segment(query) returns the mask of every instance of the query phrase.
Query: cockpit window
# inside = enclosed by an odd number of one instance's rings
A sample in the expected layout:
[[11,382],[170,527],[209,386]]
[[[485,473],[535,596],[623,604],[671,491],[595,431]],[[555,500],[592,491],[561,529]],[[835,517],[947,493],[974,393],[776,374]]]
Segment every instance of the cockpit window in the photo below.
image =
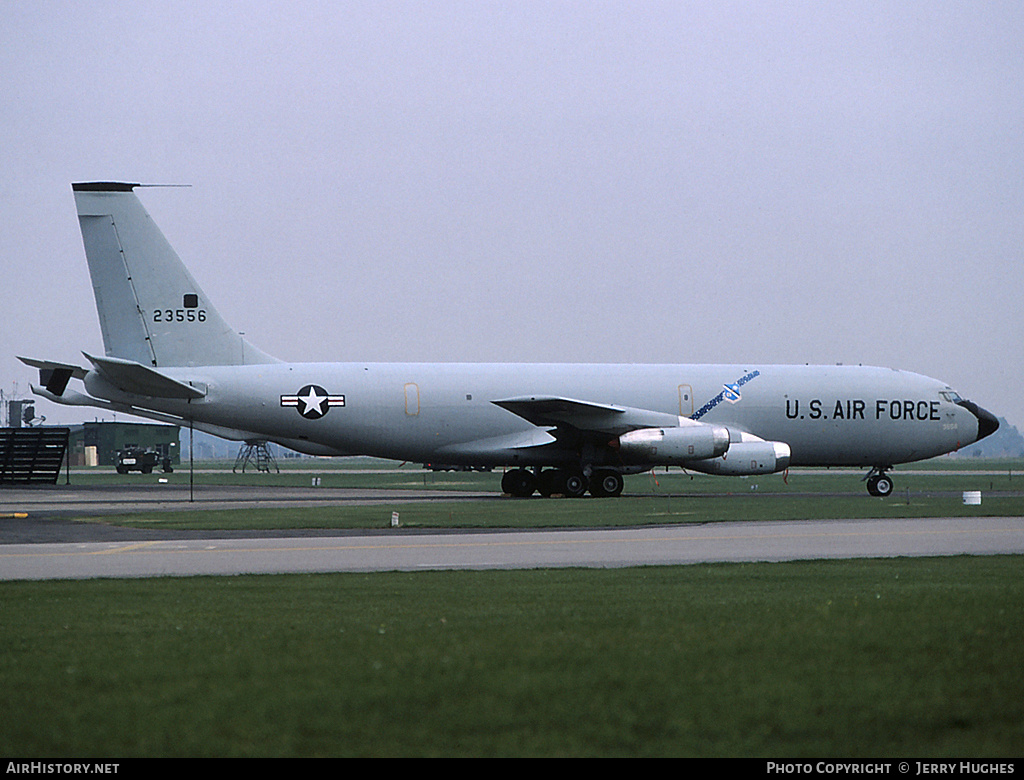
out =
[[960,403],[962,400],[960,396],[955,392],[951,390],[947,390],[943,391],[940,391],[940,396],[945,400],[952,403]]

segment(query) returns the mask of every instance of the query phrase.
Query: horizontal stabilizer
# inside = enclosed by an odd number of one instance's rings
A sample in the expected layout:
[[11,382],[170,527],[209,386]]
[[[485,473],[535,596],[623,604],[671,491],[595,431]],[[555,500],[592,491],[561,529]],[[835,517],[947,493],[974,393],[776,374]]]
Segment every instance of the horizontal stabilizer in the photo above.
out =
[[122,391],[132,394],[163,398],[184,399],[197,399],[206,395],[203,391],[169,377],[153,369],[133,361],[108,357],[102,358],[83,353],[105,379]]

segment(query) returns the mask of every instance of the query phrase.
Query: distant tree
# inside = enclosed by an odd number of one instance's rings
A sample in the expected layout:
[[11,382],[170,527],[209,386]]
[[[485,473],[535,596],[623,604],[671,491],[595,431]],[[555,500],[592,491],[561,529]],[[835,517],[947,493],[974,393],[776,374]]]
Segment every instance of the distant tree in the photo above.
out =
[[996,432],[987,438],[963,448],[955,454],[959,457],[1024,457],[1024,436],[1004,418],[999,418],[1000,426]]

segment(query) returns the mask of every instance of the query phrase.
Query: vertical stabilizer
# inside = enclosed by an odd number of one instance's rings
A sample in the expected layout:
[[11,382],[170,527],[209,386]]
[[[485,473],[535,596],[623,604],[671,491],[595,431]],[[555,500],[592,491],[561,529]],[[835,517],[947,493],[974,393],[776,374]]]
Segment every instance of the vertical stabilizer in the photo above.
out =
[[273,358],[252,346],[228,326],[202,291],[134,193],[135,184],[98,182],[72,184],[97,306],[106,355],[154,367],[169,366],[236,365],[276,362]]

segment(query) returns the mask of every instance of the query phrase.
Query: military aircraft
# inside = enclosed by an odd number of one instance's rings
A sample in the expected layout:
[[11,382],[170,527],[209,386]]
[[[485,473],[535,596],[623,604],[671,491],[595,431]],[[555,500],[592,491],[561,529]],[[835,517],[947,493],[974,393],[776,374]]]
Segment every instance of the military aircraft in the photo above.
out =
[[[424,464],[433,469],[504,469],[501,488],[510,495],[618,496],[625,476],[665,465],[719,475],[756,475],[782,471],[792,466],[848,466],[865,468],[868,493],[884,497],[894,489],[888,472],[896,465],[945,454],[991,434],[999,425],[993,415],[961,397],[943,382],[903,370],[849,365],[727,365],[336,363],[288,363],[265,354],[228,326],[148,214],[135,193],[138,183],[93,182],[72,184],[106,355],[85,355],[87,366],[24,358],[23,362],[39,369],[40,383],[32,391],[54,403],[90,406],[188,426],[238,441],[273,441],[296,451],[318,455],[364,455]],[[82,381],[84,392],[69,387],[71,379]]]

